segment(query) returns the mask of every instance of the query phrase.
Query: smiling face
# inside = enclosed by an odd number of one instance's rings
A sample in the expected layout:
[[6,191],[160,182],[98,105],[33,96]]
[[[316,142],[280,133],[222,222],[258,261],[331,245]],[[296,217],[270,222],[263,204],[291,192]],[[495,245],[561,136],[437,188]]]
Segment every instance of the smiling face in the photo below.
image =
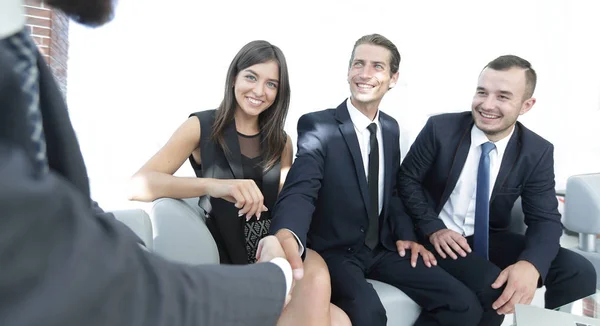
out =
[[390,60],[391,52],[384,47],[370,44],[361,44],[355,48],[352,61],[348,73],[348,81],[352,96],[353,104],[358,108],[361,106],[371,106],[378,107],[385,93],[396,84],[398,77],[398,72],[391,74],[390,65]]
[[240,71],[235,79],[234,90],[236,102],[236,109],[241,110],[245,115],[252,116],[257,116],[271,106],[277,97],[279,82],[279,67],[277,63],[273,61],[264,63],[256,64]]
[[515,67],[505,70],[495,70],[488,67],[483,70],[479,76],[478,85],[472,103],[472,115],[477,127],[484,132],[491,141],[496,141],[502,139],[510,134],[519,116],[529,111],[535,103],[535,98],[525,98],[527,91],[526,78],[524,69]]

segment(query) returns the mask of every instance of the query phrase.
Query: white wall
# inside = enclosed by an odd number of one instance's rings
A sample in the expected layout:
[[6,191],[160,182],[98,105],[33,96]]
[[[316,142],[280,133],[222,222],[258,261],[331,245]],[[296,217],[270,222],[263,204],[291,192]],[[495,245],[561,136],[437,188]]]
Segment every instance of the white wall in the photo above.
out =
[[[190,112],[215,108],[222,98],[226,70],[235,53],[246,43],[255,39],[265,39],[280,47],[287,57],[292,83],[292,100],[286,128],[295,141],[297,120],[303,113],[336,106],[349,94],[346,79],[347,65],[354,40],[367,33],[381,33],[396,43],[402,55],[400,85],[386,95],[381,109],[397,118],[402,129],[402,149],[404,154],[429,115],[436,113],[469,110],[479,71],[487,62],[499,55],[510,53],[519,55],[531,61],[538,73],[537,104],[521,121],[556,145],[555,158],[558,187],[563,187],[569,174],[600,171],[600,152],[598,124],[600,117],[600,52],[597,46],[600,32],[595,1],[560,0],[448,1],[331,1],[243,1],[141,0],[123,0],[119,5],[116,18],[111,24],[95,31],[71,24],[68,99],[72,119],[81,144],[90,175],[93,197],[109,210],[140,205],[125,199],[125,182],[165,141]],[[186,162],[178,174],[194,175]]]

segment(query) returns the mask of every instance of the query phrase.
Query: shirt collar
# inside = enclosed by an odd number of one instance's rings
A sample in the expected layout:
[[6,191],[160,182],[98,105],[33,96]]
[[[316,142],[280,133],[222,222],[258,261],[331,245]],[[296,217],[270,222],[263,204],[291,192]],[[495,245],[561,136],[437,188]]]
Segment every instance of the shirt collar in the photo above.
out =
[[23,4],[22,0],[0,0],[0,40],[6,38],[15,34],[23,28],[25,24],[25,20]]
[[[471,131],[471,143],[475,146],[479,146],[485,143],[490,141],[482,130],[481,130],[474,124]],[[493,142],[495,146],[498,156],[502,157],[507,147],[508,143],[514,132],[516,126],[513,125],[511,133],[499,141]]]
[[355,107],[351,102],[349,97],[346,102],[346,103],[351,120],[356,129],[362,132],[362,131],[366,130],[369,125],[374,122],[380,130],[379,117],[379,111],[378,109],[375,117],[373,121],[372,121]]

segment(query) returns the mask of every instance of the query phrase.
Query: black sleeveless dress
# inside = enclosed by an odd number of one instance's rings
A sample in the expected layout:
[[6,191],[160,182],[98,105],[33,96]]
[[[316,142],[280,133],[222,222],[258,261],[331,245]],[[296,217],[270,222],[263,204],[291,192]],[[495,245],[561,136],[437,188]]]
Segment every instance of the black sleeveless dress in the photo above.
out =
[[[262,188],[262,168],[261,164],[262,156],[260,152],[260,133],[252,136],[244,135],[238,132],[240,148],[242,156],[242,165],[244,178],[254,180],[260,190]],[[257,220],[256,216],[245,222],[244,228],[244,232],[246,248],[249,263],[254,263],[256,260],[255,256],[259,241],[268,234],[271,220],[271,215],[269,211],[261,213],[261,220]]]
[[221,179],[253,179],[264,196],[264,205],[270,210],[261,214],[260,221],[254,216],[247,222],[244,215],[240,218],[237,214],[238,210],[234,204],[222,199],[203,196],[199,199],[199,206],[204,210],[206,217],[206,224],[213,236],[218,248],[221,263],[230,264],[246,264],[255,262],[255,257],[258,241],[268,234],[271,216],[270,212],[273,208],[278,194],[280,174],[280,161],[265,172],[261,164],[264,144],[262,135],[242,135],[236,132],[234,120],[225,127],[223,135],[226,149],[211,137],[216,110],[210,110],[193,113],[189,116],[196,116],[200,120],[201,128],[200,150],[201,164],[198,164],[191,155],[189,159],[197,177],[201,177]]

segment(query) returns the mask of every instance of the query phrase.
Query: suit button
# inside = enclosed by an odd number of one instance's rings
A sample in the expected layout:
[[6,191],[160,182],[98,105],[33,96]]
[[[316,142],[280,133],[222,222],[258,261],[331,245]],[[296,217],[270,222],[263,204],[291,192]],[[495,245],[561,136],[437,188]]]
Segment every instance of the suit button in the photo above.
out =
[[350,253],[352,253],[354,251],[353,248],[349,248],[346,250]]
[[365,230],[362,226],[360,229],[361,234],[362,233],[366,232],[365,231]]

